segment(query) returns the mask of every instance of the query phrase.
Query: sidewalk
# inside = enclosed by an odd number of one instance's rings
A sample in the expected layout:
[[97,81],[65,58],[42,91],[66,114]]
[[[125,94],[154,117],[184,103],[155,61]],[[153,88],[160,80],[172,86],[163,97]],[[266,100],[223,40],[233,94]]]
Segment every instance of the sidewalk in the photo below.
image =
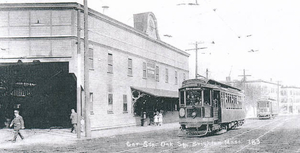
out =
[[178,122],[175,123],[168,123],[164,124],[161,126],[135,126],[120,128],[110,129],[106,130],[92,131],[92,138],[104,137],[108,137],[118,135],[128,134],[133,133],[139,133],[153,131],[167,129],[173,130],[171,129],[179,129],[180,126]]
[[29,129],[21,130],[22,135],[26,138],[22,140],[18,137],[16,143],[12,143],[13,133],[13,129],[0,129],[0,149],[7,148],[14,148],[14,147],[30,145],[37,144],[53,144],[51,145],[60,144],[65,144],[63,145],[74,143],[79,140],[83,140],[90,139],[105,137],[110,137],[118,135],[122,135],[126,134],[137,133],[147,132],[159,130],[168,130],[179,129],[179,123],[178,122],[174,123],[170,123],[164,124],[161,126],[134,126],[118,128],[102,130],[94,131],[91,132],[91,137],[89,138],[85,137],[83,132],[80,139],[77,138],[77,134],[73,133],[70,132],[70,129]]

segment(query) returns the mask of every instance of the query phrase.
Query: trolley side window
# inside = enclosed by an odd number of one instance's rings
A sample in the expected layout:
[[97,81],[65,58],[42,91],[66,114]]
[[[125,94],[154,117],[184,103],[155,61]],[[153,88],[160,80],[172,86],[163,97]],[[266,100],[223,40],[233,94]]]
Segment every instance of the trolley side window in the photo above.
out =
[[205,91],[204,89],[204,104],[209,105],[210,105],[210,90],[206,89]]

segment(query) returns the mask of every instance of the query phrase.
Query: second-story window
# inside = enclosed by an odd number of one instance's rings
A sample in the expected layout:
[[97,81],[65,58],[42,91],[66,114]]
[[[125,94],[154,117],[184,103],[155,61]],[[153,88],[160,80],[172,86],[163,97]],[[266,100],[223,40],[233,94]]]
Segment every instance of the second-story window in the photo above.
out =
[[168,68],[166,68],[165,71],[165,82],[168,83],[169,77],[168,72]]
[[108,53],[108,73],[113,73],[113,55],[110,53]]
[[175,85],[179,84],[178,83],[178,80],[177,71],[175,71]]
[[132,76],[132,72],[133,74],[132,69],[132,59],[128,58],[128,76]]
[[89,48],[88,56],[89,60],[89,67],[90,69],[94,69],[94,59],[93,61],[94,57],[94,52],[93,48]]
[[186,80],[186,76],[184,72],[183,75],[183,81]]
[[146,62],[143,62],[143,78],[146,78],[147,76],[147,71]]
[[156,66],[155,75],[157,76],[155,78],[158,83],[159,81],[159,66]]

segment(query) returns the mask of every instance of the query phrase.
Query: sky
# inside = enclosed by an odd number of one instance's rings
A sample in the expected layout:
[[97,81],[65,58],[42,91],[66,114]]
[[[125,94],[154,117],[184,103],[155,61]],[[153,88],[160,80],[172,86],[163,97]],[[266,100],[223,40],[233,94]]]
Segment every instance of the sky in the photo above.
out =
[[[161,40],[184,51],[187,49],[195,48],[195,42],[199,42],[199,47],[208,47],[198,51],[198,74],[205,76],[205,70],[208,69],[210,78],[223,82],[228,75],[233,80],[237,79],[241,81],[244,68],[247,75],[251,75],[246,80],[254,80],[261,79],[266,81],[279,82],[284,85],[295,86],[300,87],[300,57],[298,51],[300,48],[300,18],[296,15],[300,14],[299,6],[300,2],[296,0],[88,0],[89,7],[123,23],[133,27],[133,14],[145,12],[153,12],[157,19],[158,30]],[[1,3],[23,2],[74,2],[83,3],[83,0],[0,0]],[[190,78],[194,78],[195,74],[195,51],[187,51],[190,55],[189,59],[190,73]],[[188,3],[197,3],[199,5],[188,5]],[[109,8],[104,10],[102,6],[108,6]],[[169,35],[169,38],[163,35]],[[248,52],[251,50],[255,52]]]

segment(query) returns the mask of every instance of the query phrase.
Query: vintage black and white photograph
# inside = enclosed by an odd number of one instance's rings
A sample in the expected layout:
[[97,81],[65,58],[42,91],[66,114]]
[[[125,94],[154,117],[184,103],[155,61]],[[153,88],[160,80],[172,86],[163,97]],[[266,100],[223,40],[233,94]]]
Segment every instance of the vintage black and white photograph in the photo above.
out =
[[300,41],[300,3],[296,0],[0,0],[0,153],[228,153],[300,153]]

